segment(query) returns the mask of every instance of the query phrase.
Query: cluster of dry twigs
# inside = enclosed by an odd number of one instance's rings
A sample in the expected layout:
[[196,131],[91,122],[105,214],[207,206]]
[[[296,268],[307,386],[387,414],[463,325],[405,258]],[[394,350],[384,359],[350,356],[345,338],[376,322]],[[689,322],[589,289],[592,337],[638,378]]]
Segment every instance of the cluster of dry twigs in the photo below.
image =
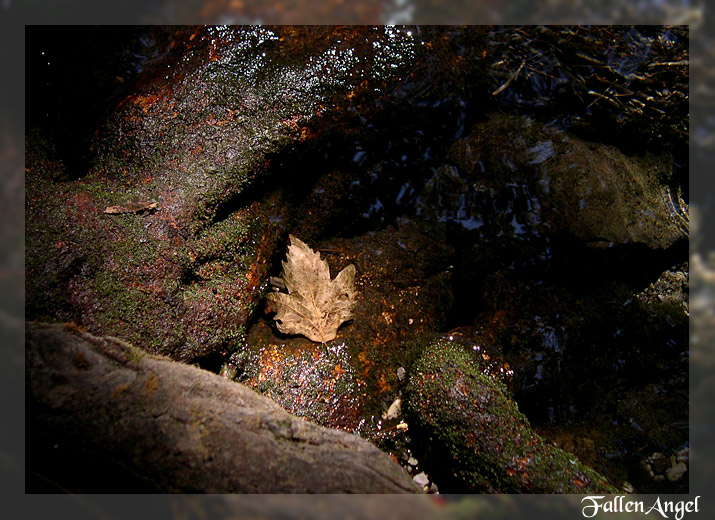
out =
[[523,27],[503,26],[495,29],[490,36],[492,48],[492,69],[499,82],[492,93],[507,102],[541,115],[554,116],[567,126],[578,129],[598,131],[616,140],[626,136],[633,145],[660,146],[671,144],[688,146],[688,104],[689,36],[687,26],[654,26],[644,27],[622,26],[527,26]]

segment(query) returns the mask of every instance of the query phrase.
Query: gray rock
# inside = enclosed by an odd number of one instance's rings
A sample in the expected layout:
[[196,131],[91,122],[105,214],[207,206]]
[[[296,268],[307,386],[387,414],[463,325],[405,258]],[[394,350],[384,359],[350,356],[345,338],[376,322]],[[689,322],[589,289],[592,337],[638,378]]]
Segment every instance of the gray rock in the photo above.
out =
[[26,394],[27,460],[28,474],[40,476],[40,481],[53,483],[61,489],[80,492],[127,492],[140,491],[197,493],[418,493],[408,474],[386,454],[364,440],[345,432],[323,428],[286,413],[274,402],[220,376],[161,357],[153,357],[117,338],[93,336],[69,325],[29,324],[26,329]]
[[387,411],[386,415],[386,419],[390,420],[391,419],[396,419],[401,413],[401,406],[402,402],[400,398],[396,398]]
[[418,485],[421,487],[428,486],[429,484],[429,480],[425,473],[421,472],[419,473],[413,477],[413,481]]
[[404,381],[406,374],[406,372],[404,368],[403,367],[399,367],[397,371],[397,376],[399,381]]
[[670,482],[674,482],[680,479],[688,469],[686,463],[680,462],[669,468],[666,472],[666,476]]

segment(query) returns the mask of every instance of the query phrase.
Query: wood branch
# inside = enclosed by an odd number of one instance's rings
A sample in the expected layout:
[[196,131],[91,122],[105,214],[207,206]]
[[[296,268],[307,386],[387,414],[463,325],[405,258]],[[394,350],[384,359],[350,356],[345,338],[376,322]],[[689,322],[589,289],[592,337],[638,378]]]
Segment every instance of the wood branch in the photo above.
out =
[[419,492],[407,473],[386,454],[364,440],[345,432],[323,428],[288,414],[274,402],[236,383],[204,370],[149,355],[119,339],[95,337],[72,326],[28,323],[26,327],[26,437],[27,491],[117,492],[256,493],[412,493]]
[[511,75],[507,81],[493,92],[492,91],[492,95],[497,95],[500,93],[510,85],[516,78],[519,74],[523,68],[526,62],[522,62],[516,72]]

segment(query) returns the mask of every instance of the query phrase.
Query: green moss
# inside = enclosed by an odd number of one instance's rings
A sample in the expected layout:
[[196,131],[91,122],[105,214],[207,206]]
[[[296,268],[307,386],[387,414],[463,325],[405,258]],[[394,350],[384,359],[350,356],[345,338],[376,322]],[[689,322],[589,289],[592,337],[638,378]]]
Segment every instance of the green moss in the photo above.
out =
[[156,310],[151,296],[139,290],[129,288],[117,274],[107,270],[99,270],[94,276],[91,286],[94,292],[95,313],[91,319],[97,323],[104,332],[122,336],[152,352],[157,352],[162,342],[161,336],[155,333],[151,334]]
[[439,340],[430,345],[412,368],[407,394],[408,410],[411,422],[433,455],[431,471],[457,490],[470,491],[526,492],[613,492],[614,488],[599,474],[582,464],[573,456],[546,442],[532,431],[528,420],[508,396],[506,387],[502,382],[486,375],[480,358],[446,340]]
[[254,219],[250,217],[242,217],[234,215],[207,228],[186,244],[186,253],[198,261],[204,261],[210,259],[216,259],[233,262],[250,253],[250,248],[248,243]]

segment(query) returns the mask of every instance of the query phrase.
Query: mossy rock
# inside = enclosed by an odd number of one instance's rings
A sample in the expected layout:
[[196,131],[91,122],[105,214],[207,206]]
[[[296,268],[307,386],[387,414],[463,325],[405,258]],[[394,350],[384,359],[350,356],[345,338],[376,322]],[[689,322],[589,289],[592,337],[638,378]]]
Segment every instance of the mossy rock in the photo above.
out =
[[432,216],[460,223],[467,229],[478,229],[483,240],[505,237],[524,242],[542,237],[562,237],[594,247],[604,247],[627,244],[640,244],[655,249],[663,249],[688,236],[688,209],[677,181],[676,167],[672,156],[647,154],[629,156],[613,146],[584,141],[566,131],[525,117],[494,113],[472,127],[469,135],[455,142],[448,153],[454,164],[447,164],[436,171],[418,202]]
[[574,456],[561,450],[534,433],[527,418],[522,414],[502,383],[483,372],[479,358],[448,340],[442,339],[431,343],[412,368],[407,393],[409,424],[426,454],[424,460],[425,466],[443,492],[558,493],[614,493],[618,491],[603,476],[583,464]]

